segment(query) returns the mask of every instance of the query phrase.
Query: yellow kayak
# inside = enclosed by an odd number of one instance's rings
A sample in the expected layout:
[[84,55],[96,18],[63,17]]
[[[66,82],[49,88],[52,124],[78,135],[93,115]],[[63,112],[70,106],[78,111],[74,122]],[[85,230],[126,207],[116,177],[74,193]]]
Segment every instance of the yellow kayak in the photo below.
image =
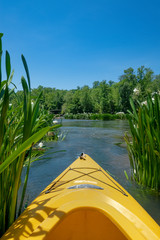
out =
[[9,239],[20,240],[24,239],[37,240],[47,240],[51,239],[58,240],[103,240],[107,239],[112,240],[124,240],[128,239],[141,240],[156,240],[160,239],[160,228],[158,225],[140,205],[133,199],[131,195],[108,174],[93,160],[87,155],[83,155],[76,160],[47,187],[27,208],[8,230],[1,239],[4,240]]

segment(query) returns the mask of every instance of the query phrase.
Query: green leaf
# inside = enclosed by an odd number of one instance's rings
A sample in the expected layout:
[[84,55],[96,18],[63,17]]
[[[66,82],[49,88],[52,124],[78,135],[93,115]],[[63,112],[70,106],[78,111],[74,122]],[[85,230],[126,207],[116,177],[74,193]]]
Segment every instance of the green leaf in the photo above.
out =
[[3,141],[4,131],[4,126],[7,113],[7,112],[9,105],[9,95],[8,88],[8,84],[6,84],[6,88],[4,94],[4,98],[3,100],[1,113],[0,120],[0,127],[1,125],[0,130],[0,148],[1,146]]
[[24,113],[24,120],[26,123],[27,119],[27,102],[28,90],[28,86],[24,77],[22,75],[21,82],[23,87],[24,95],[24,107],[23,105]]
[[124,174],[125,174],[127,180],[129,180],[128,174],[127,174],[126,170],[124,170]]
[[2,40],[1,39],[3,35],[4,34],[0,33],[0,84],[1,86],[2,76],[1,64],[2,52]]
[[21,56],[22,60],[26,73],[29,87],[29,90],[31,90],[30,79],[29,71],[28,68],[27,63],[24,56],[22,54]]
[[39,131],[33,135],[23,143],[22,144],[19,148],[10,155],[0,166],[0,173],[2,173],[16,158],[21,154],[28,149],[42,138],[48,131],[52,130],[53,127],[45,127],[45,128]]
[[32,124],[31,125],[33,129],[35,122],[36,121],[39,110],[39,102],[42,95],[42,91],[39,95],[33,108]]
[[14,74],[14,70],[13,70],[8,80],[8,86],[12,83],[12,84],[15,88],[17,88],[15,84],[11,82],[13,81],[12,80]]
[[4,91],[5,87],[5,86],[7,83],[6,79],[5,81],[2,81],[0,87],[0,100],[4,95],[5,89]]
[[134,103],[132,99],[130,99],[130,104],[132,108],[134,115],[133,113],[134,118],[138,121],[138,118],[137,111],[136,111]]
[[10,56],[7,50],[6,53],[6,58],[5,59],[6,63],[6,67],[7,81],[8,81],[11,71],[11,65],[10,60]]

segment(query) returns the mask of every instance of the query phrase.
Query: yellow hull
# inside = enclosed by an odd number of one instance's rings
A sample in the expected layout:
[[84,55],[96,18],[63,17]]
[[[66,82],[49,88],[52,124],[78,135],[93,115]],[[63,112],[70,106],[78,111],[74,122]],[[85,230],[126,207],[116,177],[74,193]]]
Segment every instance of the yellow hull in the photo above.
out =
[[125,240],[127,239],[142,240],[146,239],[151,240],[156,240],[160,239],[160,228],[152,218],[148,214],[131,196],[128,192],[124,189],[108,174],[94,161],[87,155],[84,160],[79,158],[75,161],[60,175],[34,200],[4,235],[1,239],[4,240],[8,239],[21,240],[25,239],[36,240],[48,239],[63,240],[92,240],[96,239],[101,240],[105,239],[114,240]]

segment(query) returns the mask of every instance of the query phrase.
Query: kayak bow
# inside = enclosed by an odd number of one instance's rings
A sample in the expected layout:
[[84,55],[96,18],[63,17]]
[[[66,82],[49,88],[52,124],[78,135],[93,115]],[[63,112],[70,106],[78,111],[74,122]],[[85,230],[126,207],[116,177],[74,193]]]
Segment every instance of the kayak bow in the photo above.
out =
[[1,239],[3,240],[10,239],[19,240],[28,239],[32,240],[53,239],[59,240],[63,239],[84,240],[104,239],[117,240],[135,239],[136,240],[156,240],[160,239],[160,227],[126,190],[120,185],[93,160],[88,155],[84,155],[75,161],[48,186],[27,208],[8,230]]

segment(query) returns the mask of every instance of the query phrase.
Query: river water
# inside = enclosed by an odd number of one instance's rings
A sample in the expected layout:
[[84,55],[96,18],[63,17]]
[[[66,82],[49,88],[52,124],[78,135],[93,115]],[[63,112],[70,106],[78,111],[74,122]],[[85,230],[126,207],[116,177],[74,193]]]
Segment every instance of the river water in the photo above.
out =
[[[63,126],[61,129],[62,133],[67,137],[62,141],[48,143],[48,147],[52,147],[46,152],[46,156],[50,157],[50,159],[43,159],[37,162],[35,162],[31,165],[26,197],[28,204],[51,182],[83,152],[91,156],[99,165],[106,170],[138,201],[157,222],[160,226],[160,195],[137,185],[136,183],[126,179],[124,172],[125,169],[130,178],[130,168],[128,155],[125,143],[123,137],[125,132],[130,130],[127,121],[121,120],[108,121],[74,120],[63,120]],[[54,152],[64,150],[64,152],[52,153]]]

